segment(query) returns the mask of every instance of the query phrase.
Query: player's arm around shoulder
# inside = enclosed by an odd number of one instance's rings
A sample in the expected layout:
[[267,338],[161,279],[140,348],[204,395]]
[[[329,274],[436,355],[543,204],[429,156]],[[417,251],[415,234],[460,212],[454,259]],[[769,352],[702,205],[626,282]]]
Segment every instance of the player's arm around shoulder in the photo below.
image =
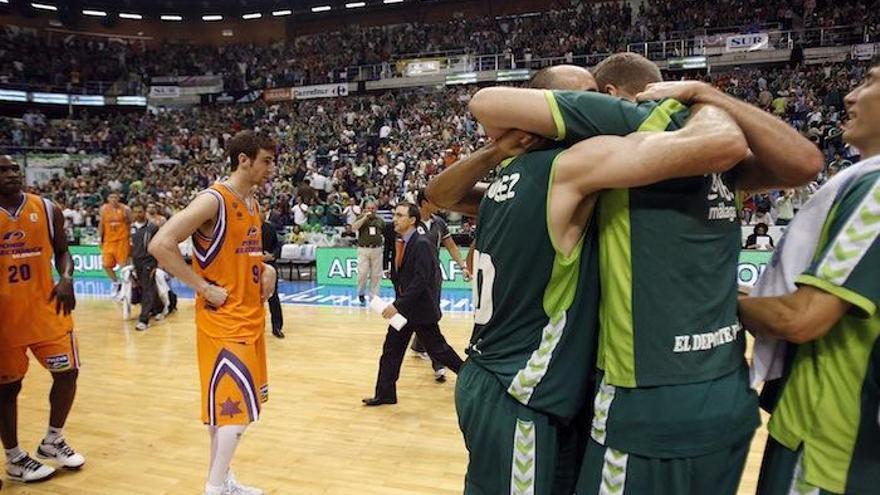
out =
[[479,90],[470,100],[469,109],[484,127],[490,137],[497,139],[510,129],[519,129],[552,139],[557,139],[557,127],[550,104],[544,90],[523,88],[497,87],[490,87]]
[[569,184],[580,194],[585,195],[604,189],[638,187],[674,178],[726,172],[749,155],[748,144],[741,130],[727,113],[718,108],[710,106],[693,107],[691,118],[682,129],[670,132],[637,132],[624,137],[610,136],[599,136],[581,142],[562,152],[557,161],[555,180],[557,184]]

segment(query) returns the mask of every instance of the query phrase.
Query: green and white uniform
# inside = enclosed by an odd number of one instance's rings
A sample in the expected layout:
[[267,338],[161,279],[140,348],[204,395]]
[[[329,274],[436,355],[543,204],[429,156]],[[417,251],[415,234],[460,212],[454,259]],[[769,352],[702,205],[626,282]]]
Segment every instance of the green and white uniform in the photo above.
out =
[[456,401],[460,424],[470,455],[465,494],[531,494],[572,493],[577,472],[578,443],[586,440],[586,420],[572,421],[588,403],[597,336],[598,298],[598,272],[595,230],[590,224],[571,253],[560,253],[549,230],[548,214],[552,197],[554,166],[563,148],[523,154],[505,165],[481,202],[474,258],[474,281],[475,326],[468,350],[469,357],[457,380]]
[[[757,397],[749,386],[744,356],[745,339],[737,318],[736,270],[740,246],[741,229],[737,220],[734,173],[725,173],[670,180],[638,188],[602,191],[598,205],[601,300],[598,363],[600,373],[591,436],[596,445],[645,459],[712,459],[711,454],[728,450],[733,444],[748,447],[748,441],[759,423]],[[554,115],[559,138],[568,144],[600,134],[625,135],[636,131],[659,132],[681,128],[689,113],[687,107],[672,99],[639,104],[597,93],[555,91],[546,93]],[[605,481],[588,475],[592,470],[585,465],[577,494],[586,494],[615,488]],[[709,479],[742,467],[733,465],[709,466],[694,462],[669,465],[703,472]],[[729,488],[719,487],[720,494]]]
[[851,304],[851,310],[839,320],[825,336],[794,348],[769,425],[771,440],[766,451],[758,492],[763,495],[814,494],[825,493],[863,495],[880,493],[880,338],[880,314],[876,311],[880,297],[880,171],[865,175],[844,190],[837,198],[824,225],[816,255],[810,269],[798,278],[797,283],[819,288]]

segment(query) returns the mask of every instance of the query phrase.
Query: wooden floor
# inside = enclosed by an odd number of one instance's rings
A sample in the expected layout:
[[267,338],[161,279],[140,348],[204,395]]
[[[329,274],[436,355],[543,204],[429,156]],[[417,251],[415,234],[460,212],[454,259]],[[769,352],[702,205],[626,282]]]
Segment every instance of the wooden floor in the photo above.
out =
[[[367,409],[359,401],[372,393],[385,328],[380,318],[366,311],[284,305],[286,340],[268,339],[270,398],[260,421],[247,432],[232,465],[240,479],[274,494],[321,495],[460,495],[467,457],[456,421],[453,399],[454,376],[445,384],[435,384],[429,363],[408,355],[399,380],[399,404]],[[49,482],[27,486],[6,482],[2,493],[25,495],[201,494],[207,467],[208,435],[200,420],[192,303],[181,301],[181,312],[141,333],[135,331],[133,323],[121,322],[121,313],[113,303],[105,301],[80,301],[75,316],[83,365],[76,404],[67,425],[66,436],[71,445],[87,456],[87,463],[81,472],[61,472]],[[49,374],[33,363],[20,398],[19,434],[22,447],[32,452],[46,430]],[[762,427],[755,439],[739,494],[754,494],[766,432]],[[456,349],[463,349],[470,332],[470,317],[452,315],[440,322],[447,338]]]

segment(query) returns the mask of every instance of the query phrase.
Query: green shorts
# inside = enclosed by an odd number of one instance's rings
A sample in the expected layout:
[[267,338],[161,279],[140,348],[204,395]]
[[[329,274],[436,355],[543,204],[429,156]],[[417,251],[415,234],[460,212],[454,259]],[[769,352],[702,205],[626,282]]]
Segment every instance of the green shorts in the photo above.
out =
[[802,475],[801,452],[790,450],[769,436],[766,445],[758,483],[757,495],[789,495],[793,493],[807,495],[835,495],[835,493],[818,488],[804,481]]
[[512,398],[495,376],[469,360],[462,368],[457,378],[455,399],[459,422],[469,454],[464,495],[572,495],[587,431],[586,421],[573,421],[571,425],[565,425],[556,419],[526,407]]
[[602,445],[590,438],[582,465],[575,495],[595,495],[599,494],[630,495],[736,495],[751,441],[751,436],[724,450],[697,457],[660,459],[648,458],[622,452]]

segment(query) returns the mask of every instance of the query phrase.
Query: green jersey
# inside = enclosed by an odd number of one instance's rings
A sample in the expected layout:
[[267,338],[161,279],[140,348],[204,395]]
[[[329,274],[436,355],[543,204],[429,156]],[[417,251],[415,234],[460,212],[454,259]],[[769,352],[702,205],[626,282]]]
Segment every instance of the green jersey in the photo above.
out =
[[[733,173],[726,173],[670,180],[638,188],[611,190],[600,193],[597,210],[601,294],[597,365],[602,379],[595,398],[591,435],[595,441],[622,451],[655,458],[676,458],[700,456],[726,448],[751,435],[760,422],[756,395],[749,386],[744,357],[745,339],[738,322],[736,272],[741,236],[735,202]],[[598,135],[626,135],[636,131],[654,132],[680,129],[689,115],[688,109],[674,99],[637,104],[598,93],[547,91],[559,138],[567,144]]]
[[795,450],[802,446],[804,479],[807,483],[835,493],[859,494],[876,493],[880,488],[880,343],[880,315],[876,311],[880,298],[880,171],[867,174],[845,189],[837,198],[824,225],[816,256],[810,268],[796,282],[817,287],[851,304],[851,310],[839,320],[825,336],[797,347],[785,377],[785,383],[769,424],[770,435],[788,449]]
[[584,235],[570,254],[560,252],[550,232],[548,218],[556,160],[564,150],[557,149],[527,153],[508,162],[490,187],[481,203],[474,259],[475,275],[475,324],[468,351],[469,360],[494,374],[515,400],[535,410],[564,419],[573,418],[587,402],[588,380],[594,362],[598,307],[598,272],[594,228],[586,225]]
[[[737,296],[736,273],[741,238],[734,193],[733,174],[707,174],[703,176],[670,180],[638,188],[610,190],[600,194],[598,213],[600,236],[600,276],[602,291],[598,364],[608,384],[623,387],[641,387],[695,383],[724,376],[742,366],[746,342],[737,318]],[[688,115],[688,108],[673,100],[636,104],[597,93],[557,91],[547,93],[555,114],[559,137],[569,143],[601,134],[625,135],[637,131],[662,131],[680,129]]]

